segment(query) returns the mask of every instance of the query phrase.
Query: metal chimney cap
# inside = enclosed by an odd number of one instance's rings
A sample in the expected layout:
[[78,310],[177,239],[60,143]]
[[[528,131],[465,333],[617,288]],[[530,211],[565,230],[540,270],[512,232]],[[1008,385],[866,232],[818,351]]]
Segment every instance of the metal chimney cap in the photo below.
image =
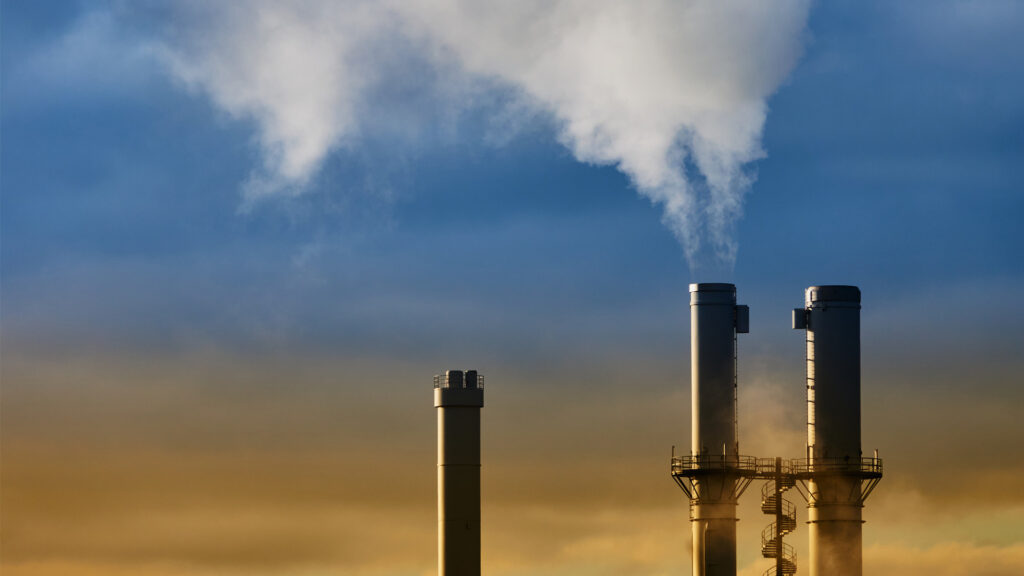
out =
[[850,285],[824,285],[822,286],[812,286],[807,288],[805,294],[807,304],[814,302],[844,302],[861,303],[861,294],[858,287]]
[[736,289],[735,285],[730,283],[691,283],[689,286],[689,292],[693,293],[696,292],[728,292],[735,293]]

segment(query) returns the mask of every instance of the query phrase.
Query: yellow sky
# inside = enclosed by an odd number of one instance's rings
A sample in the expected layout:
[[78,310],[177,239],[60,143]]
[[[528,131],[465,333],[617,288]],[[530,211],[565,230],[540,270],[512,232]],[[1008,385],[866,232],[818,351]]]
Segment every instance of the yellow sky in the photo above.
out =
[[[382,576],[432,574],[435,569],[435,425],[429,374],[419,365],[363,359],[261,357],[210,351],[54,353],[9,346],[3,365],[2,555],[4,576],[88,575],[345,574]],[[671,444],[687,445],[690,408],[684,358],[680,365],[578,366],[543,374],[513,365],[488,370],[487,404],[483,412],[484,571],[492,575],[535,574],[688,574],[689,565],[687,501],[666,474]],[[881,448],[887,473],[865,510],[865,567],[871,575],[955,574],[1016,575],[1024,563],[1024,459],[1012,440],[1020,437],[1019,409],[1011,403],[927,382],[873,381],[864,388],[864,449]],[[753,358],[741,383],[741,446],[743,453],[796,457],[803,441],[800,374],[776,373]],[[758,534],[768,520],[759,514],[756,487],[741,502],[740,555],[743,575],[761,574],[768,565],[758,557]],[[799,529],[790,541],[805,551],[806,531]],[[908,371],[884,370],[904,379]]]

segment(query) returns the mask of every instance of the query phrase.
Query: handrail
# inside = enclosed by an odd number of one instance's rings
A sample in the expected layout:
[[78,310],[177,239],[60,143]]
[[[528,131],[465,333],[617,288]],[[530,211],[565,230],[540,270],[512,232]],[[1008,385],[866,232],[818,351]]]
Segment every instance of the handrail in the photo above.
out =
[[[796,508],[794,504],[789,500],[785,498],[782,498],[781,512],[783,516],[788,518],[795,519],[796,517]],[[767,499],[773,497],[770,495],[763,499],[762,504],[770,501]]]
[[[795,550],[790,558],[785,556],[784,555],[782,564],[783,566],[783,575],[794,574],[796,573],[796,568],[797,556]],[[764,576],[779,576],[776,570],[776,566],[772,565],[769,569],[765,571]]]
[[749,456],[717,455],[702,454],[685,456],[673,457],[671,463],[673,475],[689,471],[711,470],[720,471],[734,471],[756,473],[757,469],[756,458]]
[[484,374],[477,374],[476,379],[476,387],[466,387],[464,382],[462,386],[452,386],[446,374],[433,375],[433,387],[436,389],[484,389]]
[[[796,556],[794,547],[790,544],[783,542],[782,545],[782,558],[786,560],[795,561]],[[767,546],[770,542],[770,540],[762,540],[762,551],[766,550],[775,552],[773,549]],[[773,558],[777,557],[773,555],[765,557]]]
[[[770,479],[763,484],[761,489],[762,501],[775,496],[777,490],[776,485],[776,480]],[[790,484],[783,484],[781,488],[777,491],[783,494],[784,494],[794,486]]]
[[[767,478],[773,476],[777,473],[776,464],[777,463],[775,458],[756,458],[756,465],[758,474]],[[782,475],[791,475],[793,472],[791,462],[790,460],[783,459],[781,462],[781,471]]]
[[[784,477],[809,476],[821,473],[850,473],[869,476],[881,476],[883,471],[882,458],[853,458],[837,457],[781,460],[781,469],[776,470],[776,460],[772,458],[760,458],[749,456],[702,454],[673,457],[671,461],[672,473],[678,475],[686,472],[719,470],[720,471],[737,471],[749,476],[770,479],[780,475]],[[483,388],[483,377],[479,376],[478,388]],[[434,387],[438,386],[437,376]]]
[[810,459],[796,459],[789,462],[794,474],[803,475],[819,473],[854,473],[876,475],[882,475],[882,460],[878,458],[819,457]]
[[[794,531],[793,529],[787,530],[780,530],[776,522],[772,522],[762,530],[761,535],[762,545],[780,536],[784,537]],[[795,516],[787,516],[788,519],[795,521]]]

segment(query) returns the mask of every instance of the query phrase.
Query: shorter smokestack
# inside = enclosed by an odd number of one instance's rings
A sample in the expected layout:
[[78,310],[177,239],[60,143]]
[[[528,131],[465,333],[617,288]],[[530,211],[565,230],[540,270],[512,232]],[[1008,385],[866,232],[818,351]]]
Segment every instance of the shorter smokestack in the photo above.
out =
[[438,576],[481,576],[480,455],[480,410],[483,406],[483,377],[475,370],[449,370],[445,374],[434,377],[434,404],[437,409],[438,424]]

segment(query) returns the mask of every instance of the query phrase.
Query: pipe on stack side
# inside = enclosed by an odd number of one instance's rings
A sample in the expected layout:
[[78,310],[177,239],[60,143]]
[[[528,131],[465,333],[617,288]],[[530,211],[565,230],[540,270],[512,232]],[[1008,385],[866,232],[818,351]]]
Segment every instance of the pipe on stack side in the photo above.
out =
[[480,411],[483,406],[483,394],[482,377],[474,370],[465,371],[449,370],[444,375],[434,377],[434,404],[437,409],[438,459],[438,576],[481,576],[480,456]]

